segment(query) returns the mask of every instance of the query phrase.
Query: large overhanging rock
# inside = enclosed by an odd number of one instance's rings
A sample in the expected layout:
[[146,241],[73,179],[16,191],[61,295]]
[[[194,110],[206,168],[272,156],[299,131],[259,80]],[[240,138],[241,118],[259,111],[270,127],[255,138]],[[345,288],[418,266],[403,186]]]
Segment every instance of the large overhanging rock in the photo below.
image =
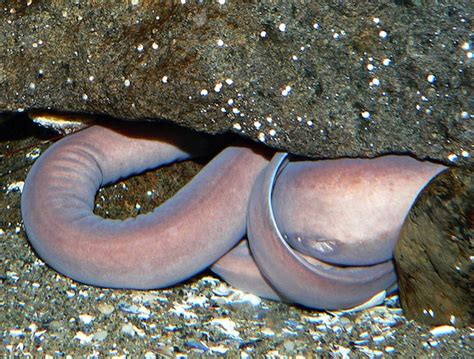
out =
[[473,8],[469,1],[452,1],[436,6],[415,6],[409,1],[400,2],[340,1],[274,5],[234,1],[195,5],[153,1],[137,1],[101,4],[89,1],[62,2],[31,1],[5,1],[0,10],[0,111],[26,111],[37,109],[103,114],[123,119],[167,119],[201,131],[218,132],[232,131],[287,151],[322,158],[345,156],[373,156],[389,152],[401,152],[454,164],[473,164],[469,152],[473,134],[472,115],[468,100],[470,81],[469,14]]

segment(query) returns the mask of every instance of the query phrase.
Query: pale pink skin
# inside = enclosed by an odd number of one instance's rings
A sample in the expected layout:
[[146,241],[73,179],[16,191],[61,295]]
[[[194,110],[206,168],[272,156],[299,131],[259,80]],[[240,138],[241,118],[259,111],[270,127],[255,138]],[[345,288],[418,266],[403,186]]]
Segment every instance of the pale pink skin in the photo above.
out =
[[156,137],[146,139],[132,138],[101,126],[93,126],[60,141],[49,148],[36,162],[27,177],[22,197],[22,214],[29,240],[39,255],[56,270],[80,282],[106,287],[146,289],[167,287],[186,279],[208,267],[231,248],[244,236],[246,227],[246,210],[252,185],[258,174],[269,162],[266,158],[247,147],[228,147],[215,158],[189,183],[172,198],[151,213],[125,220],[103,219],[93,213],[95,195],[99,187],[145,170],[186,158],[191,155],[179,145],[196,142],[196,134],[189,133],[183,137],[182,131],[154,128]]
[[269,299],[283,301],[288,301],[272,287],[271,283],[263,276],[251,254],[247,238],[238,243],[235,247],[211,266],[211,270],[222,278],[227,282],[243,291],[250,292],[262,297]]
[[393,256],[394,247],[406,217],[420,190],[445,167],[431,162],[421,162],[410,157],[389,155],[371,159],[344,159],[313,161],[298,161],[288,163],[278,177],[274,188],[272,206],[279,229],[292,247],[310,256],[332,263],[342,265],[371,265],[390,260]]
[[[245,147],[228,147],[212,160],[198,175],[172,198],[151,213],[123,221],[104,219],[93,214],[95,194],[100,187],[145,170],[188,158],[203,151],[199,137],[194,133],[167,127],[142,127],[122,133],[102,126],[94,126],[57,142],[36,161],[26,180],[22,197],[22,213],[29,240],[40,256],[56,270],[80,282],[99,286],[142,289],[167,287],[182,281],[215,263],[212,269],[234,285],[266,297],[299,303],[310,307],[330,309],[347,308],[361,303],[379,291],[388,288],[396,279],[390,255],[404,217],[391,213],[393,202],[402,209],[395,212],[406,214],[418,192],[429,178],[445,168],[431,164],[412,166],[404,159],[396,169],[385,161],[361,160],[360,166],[344,162],[336,172],[329,168],[322,171],[320,162],[331,163],[336,161],[310,162],[304,165],[290,163],[276,180],[284,160],[279,153],[271,163],[261,152]],[[313,238],[324,236],[338,239],[336,248],[327,259],[321,250],[315,252],[319,259],[336,262],[348,259],[354,264],[379,263],[373,266],[340,268],[304,255],[289,247],[281,235],[282,230],[289,234],[298,233],[309,244]],[[358,220],[361,212],[373,210],[370,204],[362,206],[367,195],[373,196],[373,206],[378,206],[368,222],[354,220],[349,209],[341,221],[336,210],[351,207]],[[254,261],[244,242],[217,261],[244,237],[247,224]],[[381,189],[388,184],[393,199],[387,200]],[[390,233],[389,240],[378,241],[380,231]],[[355,235],[338,237],[340,233],[350,233],[353,227]],[[325,228],[324,222],[335,228]],[[403,194],[408,187],[410,195]]]
[[[430,180],[447,167],[417,160],[404,156],[387,156],[372,160],[329,160],[322,166],[317,162],[285,163],[286,154],[277,154],[257,180],[250,199],[247,224],[251,251],[257,264],[252,264],[247,250],[241,244],[213,265],[212,269],[234,285],[247,290],[250,284],[254,292],[265,297],[295,302],[310,307],[329,309],[351,308],[364,302],[379,292],[392,286],[397,281],[391,255],[401,227],[410,208],[417,195]],[[320,229],[318,213],[332,212],[328,222],[336,226],[336,232],[342,229],[350,233],[351,226],[358,222],[356,230],[361,239],[354,244],[351,240],[346,247],[345,237],[340,238],[340,245],[345,249],[344,256],[351,258],[351,249],[362,254],[365,248],[369,254],[362,262],[372,262],[373,265],[339,267],[303,254],[290,247],[280,231],[280,224],[276,217],[277,210],[283,212],[290,217],[287,224],[297,223],[305,229],[299,232],[303,238],[315,238]],[[389,255],[387,259],[377,253],[377,227],[381,224],[391,235],[389,246]],[[374,212],[364,213],[370,200],[380,213],[374,220]],[[386,240],[381,242],[381,250],[387,250]],[[274,199],[279,198],[279,208],[275,208]],[[245,265],[244,277],[238,276]],[[350,216],[351,209],[358,221]],[[327,200],[326,202],[318,200],[319,196]],[[348,217],[340,216],[338,210],[344,214]],[[343,203],[338,204],[339,197]]]

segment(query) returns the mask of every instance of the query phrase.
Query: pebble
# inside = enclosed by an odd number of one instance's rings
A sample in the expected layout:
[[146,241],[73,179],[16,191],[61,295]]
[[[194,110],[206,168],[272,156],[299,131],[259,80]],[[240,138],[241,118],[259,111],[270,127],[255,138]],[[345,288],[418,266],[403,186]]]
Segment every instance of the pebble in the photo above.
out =
[[203,296],[198,296],[192,295],[187,298],[186,299],[186,303],[191,304],[189,305],[194,306],[205,307],[207,303],[208,305],[208,301],[207,297]]
[[94,334],[88,335],[81,331],[78,331],[74,337],[74,339],[75,339],[79,340],[81,344],[88,344],[92,341],[93,335]]
[[261,328],[261,333],[266,336],[274,336],[275,334],[275,332],[269,328],[263,328],[262,330]]
[[219,346],[212,346],[209,348],[212,354],[213,353],[222,354],[226,354],[229,349],[229,348],[222,345],[217,345]]
[[456,332],[456,328],[452,326],[448,325],[444,325],[436,327],[435,327],[430,330],[430,333],[436,337],[438,337],[451,334],[455,332]]
[[11,184],[7,187],[7,189],[6,193],[8,194],[11,192],[22,192],[23,190],[24,185],[24,181],[18,181]]
[[24,337],[25,335],[24,331],[20,329],[11,329],[9,333],[10,333],[10,336],[15,337]]
[[81,314],[83,315],[79,315],[79,317],[80,321],[87,325],[91,324],[92,322],[95,318],[93,316],[86,314]]
[[131,337],[134,337],[136,333],[135,334],[134,326],[132,324],[128,323],[126,324],[125,324],[121,327],[121,331],[122,333]]
[[191,340],[186,342],[185,341],[185,345],[190,348],[195,349],[197,349],[203,352],[205,352],[209,351],[209,347],[207,346],[203,343],[199,341]]
[[114,306],[110,304],[106,303],[101,303],[103,304],[98,305],[98,309],[102,314],[106,315],[110,315],[114,310]]
[[218,296],[226,296],[230,295],[232,291],[230,287],[222,283],[218,286],[218,287],[213,289],[212,292]]
[[118,306],[120,310],[124,311],[122,312],[133,314],[140,318],[145,320],[150,318],[151,314],[150,310],[144,306],[142,305],[137,305],[120,302]]
[[376,336],[375,337],[374,335],[373,340],[376,344],[379,344],[385,340],[385,337],[380,335]]
[[98,330],[93,336],[92,340],[101,342],[105,340],[107,338],[108,334],[109,333],[105,330]]
[[289,351],[293,351],[295,348],[295,342],[293,341],[286,340],[283,344],[284,348]]
[[240,339],[240,335],[238,331],[236,329],[235,331],[236,323],[228,318],[215,318],[217,319],[212,319],[209,323],[214,326],[216,326],[226,335],[232,338],[236,339]]
[[191,308],[191,306],[183,303],[175,303],[173,309],[169,310],[171,312],[186,319],[196,319],[199,317],[193,312],[187,310]]

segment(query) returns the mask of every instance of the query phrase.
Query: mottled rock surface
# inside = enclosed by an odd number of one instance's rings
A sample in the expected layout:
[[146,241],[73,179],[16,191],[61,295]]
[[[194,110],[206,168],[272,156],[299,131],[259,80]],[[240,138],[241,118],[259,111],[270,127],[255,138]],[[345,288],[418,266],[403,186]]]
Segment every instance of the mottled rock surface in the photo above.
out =
[[469,18],[473,9],[471,1],[445,1],[437,5],[413,5],[414,1],[336,1],[273,5],[238,1],[216,2],[196,5],[173,2],[141,1],[106,3],[89,1],[57,2],[35,0],[2,2],[0,12],[0,111],[23,111],[38,109],[104,114],[128,120],[164,118],[202,131],[215,132],[233,131],[289,152],[316,157],[372,156],[388,152],[403,152],[448,163],[473,165],[469,151],[473,135],[472,106],[468,98],[472,86],[472,55]]
[[401,238],[397,244],[395,255],[399,277],[401,303],[407,317],[429,325],[448,324],[459,326],[474,325],[474,261],[474,230],[473,226],[474,216],[473,200],[474,196],[473,172],[469,170],[451,169],[437,177],[420,196],[411,211],[402,231]]

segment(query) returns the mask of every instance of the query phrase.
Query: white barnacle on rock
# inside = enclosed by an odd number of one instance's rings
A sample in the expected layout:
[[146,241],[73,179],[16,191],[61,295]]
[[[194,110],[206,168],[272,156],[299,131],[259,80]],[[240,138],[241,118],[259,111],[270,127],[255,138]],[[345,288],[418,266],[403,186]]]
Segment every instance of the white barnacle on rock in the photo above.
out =
[[224,85],[220,82],[218,82],[214,87],[214,91],[216,92],[220,92],[223,86]]
[[240,124],[241,123],[234,123],[233,126],[233,128],[239,131],[243,129],[242,128]]
[[456,154],[452,153],[448,155],[448,160],[452,162],[453,162],[457,161],[458,157]]
[[380,85],[380,80],[378,78],[374,78],[370,81],[369,85],[372,87],[375,87]]
[[427,81],[431,83],[437,82],[436,81],[437,79],[435,75],[431,74],[430,73],[427,77]]
[[288,85],[281,91],[281,94],[284,96],[288,96],[291,91],[292,91],[292,87]]

